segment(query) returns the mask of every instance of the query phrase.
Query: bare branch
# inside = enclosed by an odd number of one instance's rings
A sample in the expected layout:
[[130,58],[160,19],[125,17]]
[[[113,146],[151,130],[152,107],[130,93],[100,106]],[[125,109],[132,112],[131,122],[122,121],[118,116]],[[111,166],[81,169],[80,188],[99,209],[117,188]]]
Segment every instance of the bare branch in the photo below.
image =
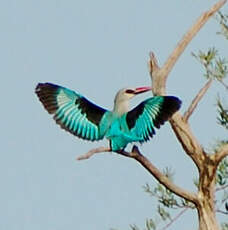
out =
[[159,74],[161,69],[160,68],[158,65],[158,63],[155,54],[151,51],[149,54],[149,58],[150,56],[148,63],[148,67],[152,82],[152,91],[154,95],[165,95],[165,89],[166,85],[164,77],[160,76]]
[[208,80],[206,84],[205,84],[203,88],[202,87],[196,96],[193,100],[190,106],[186,112],[184,113],[183,118],[185,122],[187,122],[189,118],[192,114],[193,112],[196,108],[199,102],[205,94],[211,85],[212,81],[212,79]]
[[214,158],[217,165],[227,156],[228,156],[228,144],[223,144],[225,145],[222,145],[218,151],[214,154]]
[[168,59],[164,65],[161,70],[162,72],[161,76],[164,76],[164,78],[167,78],[168,75],[172,69],[177,60],[183,52],[187,46],[193,38],[203,26],[209,19],[210,17],[214,15],[214,13],[220,9],[226,2],[226,0],[222,0],[212,6],[212,8],[201,15],[183,37],[177,45],[173,52],[171,54]]
[[[149,161],[146,157],[141,154],[137,146],[134,145],[131,152],[127,152],[123,150],[122,150],[115,152],[126,157],[132,158],[139,162],[145,169],[147,169],[150,174],[151,174],[161,183],[168,189],[177,195],[182,197],[190,201],[195,204],[197,203],[197,198],[196,194],[187,191],[181,188],[176,185],[166,176]],[[77,158],[77,160],[81,160],[88,159],[95,154],[103,152],[110,152],[111,150],[110,148],[101,146],[103,147],[96,148],[91,150],[85,154],[82,155]]]
[[160,68],[158,65],[158,62],[154,53],[151,51],[149,54],[150,58],[148,62],[148,67],[150,75],[151,74],[161,69]]
[[190,201],[195,204],[199,201],[198,200],[197,195],[191,192],[189,192],[176,185],[166,176],[149,161],[145,156],[141,154],[137,146],[133,146],[132,150],[133,151],[129,153],[124,151],[119,151],[118,153],[127,157],[129,157],[134,159],[137,161],[151,174],[162,184],[168,189],[177,195],[182,197]]
[[102,146],[94,149],[92,149],[88,152],[78,157],[77,156],[77,160],[83,160],[88,159],[95,154],[105,152],[111,152],[111,149],[108,147],[104,147]]
[[171,220],[168,224],[164,226],[161,230],[166,230],[171,224],[172,226],[172,222],[173,224],[180,216],[184,214],[184,211],[185,213],[188,209],[188,207],[186,207],[182,210],[172,219]]

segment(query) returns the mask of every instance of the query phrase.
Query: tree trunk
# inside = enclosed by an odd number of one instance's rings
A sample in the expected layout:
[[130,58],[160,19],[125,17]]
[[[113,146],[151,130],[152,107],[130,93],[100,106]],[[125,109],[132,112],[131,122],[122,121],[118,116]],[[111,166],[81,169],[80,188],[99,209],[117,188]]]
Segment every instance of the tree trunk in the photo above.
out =
[[[197,209],[198,209],[199,226],[199,230],[218,230],[220,229],[216,218],[214,207],[212,207],[210,203],[212,203],[211,202],[204,198],[203,199]],[[212,205],[214,206],[214,204]]]
[[198,212],[199,224],[199,230],[219,230],[220,228],[216,218],[215,201],[215,187],[216,175],[217,165],[215,161],[213,156],[208,154],[203,154],[203,157],[200,166],[200,179],[199,183],[198,200],[197,208]]

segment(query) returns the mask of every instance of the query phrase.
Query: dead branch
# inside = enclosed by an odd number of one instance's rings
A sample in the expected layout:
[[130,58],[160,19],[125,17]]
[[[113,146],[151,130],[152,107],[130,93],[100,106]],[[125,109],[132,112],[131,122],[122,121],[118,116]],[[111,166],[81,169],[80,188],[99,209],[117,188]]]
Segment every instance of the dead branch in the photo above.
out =
[[162,184],[168,189],[170,190],[177,195],[182,197],[190,201],[195,204],[198,202],[197,195],[191,192],[189,192],[180,187],[179,187],[176,185],[166,176],[149,161],[145,156],[141,154],[137,146],[133,146],[132,151],[128,153],[129,152],[122,151],[118,151],[118,154],[135,159],[137,161],[151,174]]
[[150,75],[160,70],[160,68],[158,64],[158,62],[154,53],[151,51],[149,54],[150,59],[149,59],[148,63],[148,67]]
[[187,111],[184,113],[183,118],[184,121],[187,122],[189,118],[192,114],[193,112],[196,108],[199,102],[205,94],[211,85],[212,81],[212,79],[208,80],[206,84],[205,84],[203,88],[202,87],[196,96],[193,100]]
[[[147,171],[151,174],[161,183],[168,189],[170,190],[177,195],[182,197],[190,201],[195,204],[197,202],[197,198],[196,194],[187,191],[181,188],[176,185],[166,176],[158,169],[143,155],[142,155],[137,146],[134,145],[131,152],[127,152],[123,150],[117,151],[116,153],[126,157],[132,158],[139,162],[143,167],[147,169]],[[107,152],[111,152],[111,148],[104,147],[102,146],[91,150],[85,154],[82,155],[77,158],[77,160],[83,160],[88,159],[95,154],[100,153]]]
[[84,154],[79,156],[78,158],[77,156],[77,160],[83,160],[88,159],[94,155],[94,154],[107,152],[111,152],[111,149],[108,147],[104,147],[103,146],[93,149],[91,149],[91,150]]
[[186,207],[182,210],[172,219],[171,220],[168,224],[164,226],[161,230],[165,230],[171,225],[182,215],[190,208]]

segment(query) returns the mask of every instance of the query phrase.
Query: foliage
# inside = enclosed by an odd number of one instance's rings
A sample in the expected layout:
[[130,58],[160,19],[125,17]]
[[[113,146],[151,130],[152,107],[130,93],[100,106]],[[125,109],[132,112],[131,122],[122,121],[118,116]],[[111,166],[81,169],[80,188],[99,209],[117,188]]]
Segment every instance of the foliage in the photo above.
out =
[[218,12],[217,16],[216,18],[220,25],[220,31],[216,33],[218,34],[220,34],[223,35],[227,40],[228,38],[228,15],[223,14],[222,12]]
[[220,187],[227,185],[228,185],[228,159],[226,158],[219,164],[217,172],[216,184]]
[[[214,79],[219,81],[222,83],[228,72],[228,64],[226,59],[219,56],[218,50],[217,50],[213,47],[208,50],[209,51],[204,52],[200,50],[198,54],[192,53],[193,56],[203,65],[205,69],[205,73],[204,76],[208,79]],[[223,14],[219,11],[216,17],[216,18],[220,25],[220,26],[221,31],[216,33],[223,35],[227,40],[228,38],[228,16]],[[226,85],[223,86],[227,87]]]
[[205,73],[204,76],[208,79],[213,79],[217,80],[221,82],[227,75],[228,71],[228,63],[225,58],[221,58],[219,55],[217,50],[213,47],[214,48],[210,48],[208,51],[204,52],[200,50],[198,53],[199,54],[192,53],[193,56],[203,65],[205,69]]
[[220,125],[221,125],[228,130],[228,108],[225,108],[220,99],[218,97],[217,101],[218,113],[219,114],[218,117],[218,121]]
[[222,229],[223,230],[228,230],[228,223],[224,223],[221,225]]
[[[223,194],[220,197],[220,199],[216,201],[216,211],[219,213],[226,215],[228,215],[228,176],[228,158],[226,158],[222,160],[218,167],[217,173],[216,184],[217,185],[216,192],[220,192],[220,190]],[[222,227],[222,229],[226,229],[227,228],[223,228],[223,224],[224,226],[228,226],[228,223],[223,223]]]
[[[145,230],[156,230],[156,223],[151,219],[147,219],[145,225],[146,229],[145,227]],[[135,225],[130,225],[131,229],[132,230],[140,230],[140,228]]]
[[[151,196],[156,198],[158,202],[157,207],[157,215],[154,217],[146,220],[145,224],[145,228],[142,230],[156,230],[163,222],[166,223],[166,228],[170,225],[180,217],[183,213],[189,209],[193,209],[196,207],[192,203],[184,199],[177,196],[168,189],[158,182],[155,187],[151,188],[149,184],[147,182],[147,184],[143,186],[144,191]],[[168,168],[166,168],[163,173],[169,178],[173,177],[173,172]],[[134,225],[130,225],[131,229],[132,230],[140,230],[139,226]],[[179,213],[175,216],[173,212],[171,215],[172,209]],[[180,211],[177,210],[182,210]]]

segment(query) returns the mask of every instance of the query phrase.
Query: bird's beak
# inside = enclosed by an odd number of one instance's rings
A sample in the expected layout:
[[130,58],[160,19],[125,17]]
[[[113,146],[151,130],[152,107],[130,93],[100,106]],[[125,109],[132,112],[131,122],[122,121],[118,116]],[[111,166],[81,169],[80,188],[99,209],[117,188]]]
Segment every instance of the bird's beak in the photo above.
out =
[[142,87],[136,88],[134,94],[138,94],[146,92],[151,90],[153,88],[149,87],[145,86],[147,87]]

